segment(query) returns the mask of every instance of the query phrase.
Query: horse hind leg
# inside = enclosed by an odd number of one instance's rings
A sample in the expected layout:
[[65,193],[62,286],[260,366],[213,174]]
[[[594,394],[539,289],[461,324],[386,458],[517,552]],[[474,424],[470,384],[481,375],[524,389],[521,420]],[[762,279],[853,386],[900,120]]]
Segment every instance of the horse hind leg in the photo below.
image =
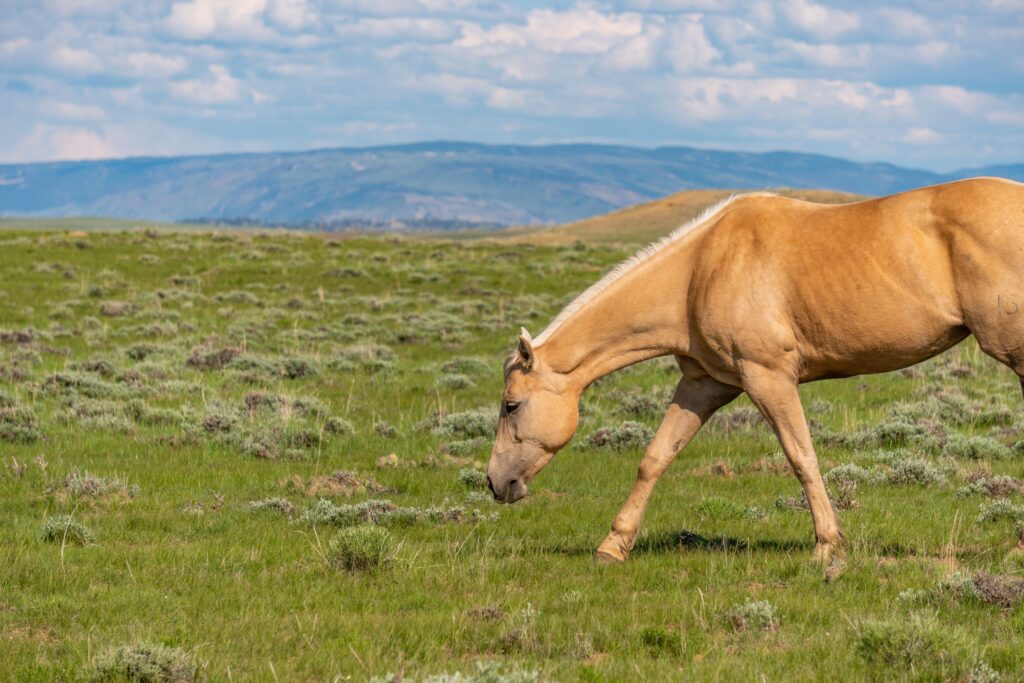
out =
[[1011,369],[1018,377],[1023,397],[1024,395],[1024,311],[1015,305],[1011,307],[1004,305],[999,308],[995,324],[971,326],[971,330],[983,352]]

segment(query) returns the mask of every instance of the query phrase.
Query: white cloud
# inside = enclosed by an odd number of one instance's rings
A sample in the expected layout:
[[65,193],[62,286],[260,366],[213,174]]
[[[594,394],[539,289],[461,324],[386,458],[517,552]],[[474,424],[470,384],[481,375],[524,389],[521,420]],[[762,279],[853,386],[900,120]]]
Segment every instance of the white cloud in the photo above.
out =
[[184,71],[188,67],[188,62],[182,55],[168,55],[146,51],[128,53],[124,58],[124,63],[127,73],[142,79],[163,79],[177,75]]
[[939,141],[942,137],[939,133],[932,129],[927,127],[912,127],[900,139],[905,142],[913,144],[930,144]]
[[212,36],[217,33],[223,33],[251,38],[268,38],[269,31],[262,21],[261,16],[267,4],[267,0],[188,0],[173,5],[165,23],[171,32],[180,37],[193,40]]
[[984,4],[993,9],[998,11],[1017,12],[1024,11],[1024,0],[985,0]]
[[926,17],[912,11],[900,8],[888,7],[878,10],[877,14],[880,25],[876,28],[881,28],[888,33],[901,37],[915,39],[925,39],[931,37],[934,33],[935,29],[931,21]]
[[112,158],[145,155],[193,154],[216,149],[217,139],[192,129],[185,130],[151,119],[130,121],[105,121],[99,124],[69,123],[46,121],[28,126],[16,144],[0,152],[7,161],[16,162]]
[[[752,148],[786,146],[861,157],[872,154],[895,161],[958,165],[1024,157],[1019,80],[1024,72],[1024,28],[1013,22],[1021,0],[986,0],[963,11],[948,3],[858,4],[842,0],[564,0],[553,4],[515,0],[163,0],[153,3],[118,0],[18,0],[0,20],[0,84],[7,83],[0,125],[9,135],[0,142],[0,154],[10,155],[20,139],[32,138],[43,156],[62,148],[80,154],[153,152],[165,130],[176,130],[178,150],[201,138],[214,148],[309,146],[319,133],[351,116],[360,121],[391,121],[395,112],[414,107],[420,135],[527,141],[579,136],[648,144],[671,140]],[[369,143],[401,136],[404,131],[370,127],[352,133]],[[225,137],[223,121],[245,118],[252,138]],[[148,127],[127,135],[122,127],[145,120]],[[926,129],[941,137],[928,143]]]
[[667,56],[674,69],[678,72],[689,72],[706,67],[719,58],[721,54],[710,42],[700,18],[695,16],[685,16],[672,23],[667,32]]
[[60,46],[50,54],[50,61],[57,69],[77,74],[86,74],[99,72],[102,67],[99,58],[89,50],[75,48],[68,46]]
[[174,4],[164,23],[171,33],[182,38],[193,40],[214,37],[223,37],[265,40],[273,38],[276,34],[266,23],[265,18],[276,26],[291,31],[297,31],[314,22],[315,15],[307,0],[186,0]]
[[521,88],[510,88],[494,84],[485,79],[448,74],[441,74],[416,81],[416,88],[441,94],[450,104],[462,107],[470,106],[476,103],[481,103],[493,109],[527,109],[543,106],[543,101],[537,92]]
[[226,104],[239,100],[242,96],[244,91],[241,81],[233,77],[225,66],[214,64],[209,67],[210,78],[176,81],[169,84],[172,94],[185,100],[200,104]]
[[684,114],[683,118],[697,121],[750,119],[751,120],[781,120],[788,126],[798,120],[811,119],[818,123],[831,115],[839,117],[866,114],[880,118],[907,117],[914,113],[914,102],[912,94],[904,88],[883,88],[871,83],[859,83],[820,79],[774,78],[735,78],[703,77],[678,79],[672,85],[672,105]]
[[656,63],[661,42],[664,36],[664,32],[660,26],[648,26],[642,33],[619,43],[610,49],[604,59],[604,64],[617,71],[645,70],[650,68]]
[[832,9],[820,4],[815,3],[810,0],[787,0],[779,7],[791,23],[813,36],[824,39],[829,39],[858,28],[861,24],[859,17],[853,13],[841,10]]
[[914,51],[919,60],[934,65],[946,59],[955,53],[957,50],[956,46],[946,42],[940,41],[929,41],[915,46]]
[[70,102],[54,102],[47,104],[46,109],[47,113],[56,118],[68,120],[89,121],[99,121],[106,118],[106,114],[102,108],[94,105],[89,105]]
[[962,113],[970,113],[978,109],[982,103],[982,97],[977,93],[971,92],[962,87],[956,86],[926,86],[921,89],[922,93],[938,102]]
[[7,56],[13,55],[23,50],[31,45],[32,41],[26,38],[22,37],[4,41],[0,41],[0,54]]
[[639,35],[643,31],[644,20],[642,15],[635,13],[605,14],[588,5],[578,4],[563,12],[547,9],[534,9],[527,14],[525,23],[503,23],[487,29],[478,24],[466,22],[462,23],[462,36],[455,45],[464,48],[477,48],[497,45],[525,49],[538,49],[548,52],[566,54],[600,54],[608,51],[613,43]]
[[306,0],[271,0],[268,12],[268,16],[274,24],[290,31],[298,31],[316,21],[315,13]]
[[797,56],[805,62],[812,65],[834,69],[845,69],[861,67],[865,65],[872,53],[872,46],[868,44],[859,44],[843,45],[824,43],[814,44],[792,40],[780,40],[779,45],[785,50]]
[[992,112],[987,115],[986,120],[996,124],[1020,127],[1024,128],[1024,111],[1018,110],[1001,110]]
[[501,71],[508,78],[519,80],[548,80],[554,82],[581,76],[572,72],[573,67],[586,73],[596,66],[619,72],[653,69],[664,63],[677,72],[686,73],[706,68],[720,58],[721,54],[709,38],[700,15],[644,16],[637,13],[603,13],[591,5],[577,4],[565,11],[533,10],[526,15],[524,23],[503,23],[487,28],[472,22],[462,22],[462,36],[452,44],[456,49],[469,51]]
[[31,131],[19,144],[14,154],[15,158],[38,160],[78,160],[106,158],[118,155],[118,149],[100,132],[87,128],[72,126],[60,126],[44,123],[35,124]]
[[626,5],[632,9],[645,10],[661,12],[693,11],[697,10],[706,11],[721,11],[728,8],[732,3],[719,0],[627,0]]
[[444,12],[463,11],[484,4],[485,0],[419,0],[419,4],[429,11],[440,12]]
[[337,34],[344,37],[365,40],[412,40],[443,41],[455,38],[459,29],[448,20],[408,17],[394,17],[384,18],[368,17],[336,26]]

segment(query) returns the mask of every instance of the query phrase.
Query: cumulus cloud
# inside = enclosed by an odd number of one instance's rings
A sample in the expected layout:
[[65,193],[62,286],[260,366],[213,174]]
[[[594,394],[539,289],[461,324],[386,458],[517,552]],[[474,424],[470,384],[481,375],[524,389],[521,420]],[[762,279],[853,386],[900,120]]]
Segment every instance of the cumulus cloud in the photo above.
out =
[[718,144],[742,148],[784,147],[934,166],[966,165],[1023,158],[1024,48],[1015,0],[987,0],[955,15],[946,5],[860,3],[832,0],[580,0],[544,4],[536,0],[163,0],[157,4],[114,0],[41,0],[15,4],[0,23],[0,82],[6,107],[0,108],[0,159],[155,152],[174,131],[175,150],[309,147],[316,144],[364,144],[408,139],[413,136],[530,142],[586,137],[630,143]]
[[343,38],[374,42],[374,41],[399,39],[405,41],[442,41],[454,39],[459,33],[458,28],[449,21],[436,19],[413,17],[390,17],[386,18],[368,17],[336,25],[336,33]]
[[540,55],[561,56],[570,59],[585,57],[590,59],[590,66],[607,68],[613,71],[647,70],[663,64],[678,72],[690,72],[710,65],[722,55],[708,36],[701,15],[689,14],[665,16],[657,15],[647,16],[634,12],[603,12],[591,5],[579,3],[563,11],[545,9],[530,11],[520,23],[502,23],[489,27],[469,22],[462,23],[462,36],[453,43],[454,47],[471,53],[501,69],[507,76],[520,80],[536,79],[542,73],[557,75],[550,70],[554,59]]
[[189,0],[173,4],[165,23],[169,30],[177,36],[188,39],[199,39],[212,36],[217,33],[250,38],[264,38],[271,35],[262,20],[262,14],[267,5],[266,0],[234,0],[230,3],[219,0]]
[[291,31],[299,31],[315,21],[315,13],[306,0],[274,0],[268,6],[268,16],[275,25]]
[[905,88],[886,88],[872,84],[819,79],[775,78],[732,78],[709,77],[680,79],[674,82],[674,107],[684,119],[693,121],[755,118],[765,121],[777,120],[791,122],[817,118],[823,115],[844,116],[854,115],[862,120],[865,114],[881,119],[911,117],[915,113],[914,100],[911,91]]
[[40,123],[35,125],[31,131],[19,144],[14,154],[15,158],[39,160],[81,160],[117,157],[120,151],[106,139],[102,133],[86,127],[54,125],[46,123]]
[[505,46],[517,48],[536,49],[554,53],[577,54],[598,54],[607,52],[612,44],[641,34],[644,26],[643,16],[637,13],[605,14],[590,6],[579,4],[565,11],[542,9],[532,10],[527,14],[523,23],[504,23],[488,28],[472,23],[463,23],[462,36],[455,44],[459,47],[470,49],[491,46]]
[[494,109],[523,109],[544,105],[539,94],[523,88],[513,88],[495,85],[485,79],[447,74],[439,74],[417,82],[416,87],[441,94],[449,103],[459,106],[465,106],[481,102]]
[[932,21],[920,14],[903,8],[885,7],[877,11],[878,24],[875,24],[890,34],[903,38],[914,39],[929,39],[933,34],[935,29]]
[[50,62],[58,69],[79,74],[95,73],[101,70],[101,61],[92,51],[68,46],[59,46],[50,55]]
[[180,55],[169,55],[147,51],[129,52],[124,58],[124,63],[127,68],[127,72],[142,79],[163,79],[177,75],[185,71],[188,65],[187,59]]
[[273,27],[297,31],[314,21],[314,12],[305,0],[186,0],[174,4],[164,23],[172,34],[188,40],[197,40],[209,38],[228,38],[258,40],[269,40],[277,35]]
[[219,64],[209,66],[209,77],[204,78],[183,80],[170,83],[169,87],[174,96],[195,103],[207,105],[226,104],[239,100],[245,92],[242,83],[231,75],[227,67]]
[[722,55],[711,43],[709,39],[699,16],[687,16],[674,21],[667,32],[667,55],[674,69],[679,72],[688,72],[709,66]]
[[849,69],[861,67],[867,64],[872,52],[872,46],[868,44],[854,44],[844,45],[825,43],[816,44],[792,40],[782,40],[778,43],[783,49],[811,65],[836,69]]
[[780,9],[792,24],[813,36],[825,39],[833,38],[858,28],[861,24],[859,16],[852,12],[830,8],[824,5],[807,0],[785,0],[781,5]]
[[57,118],[69,120],[88,121],[100,121],[106,118],[106,113],[101,107],[89,104],[82,104],[71,102],[54,102],[48,106],[48,110],[52,112],[53,116]]

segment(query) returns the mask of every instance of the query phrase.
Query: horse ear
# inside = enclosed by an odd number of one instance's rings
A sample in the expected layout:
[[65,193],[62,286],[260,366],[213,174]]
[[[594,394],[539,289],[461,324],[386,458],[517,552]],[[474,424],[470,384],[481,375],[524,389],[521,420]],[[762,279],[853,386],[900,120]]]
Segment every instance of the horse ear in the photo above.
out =
[[520,334],[518,341],[517,354],[527,370],[533,367],[534,360],[534,353],[532,343],[532,337],[525,327],[521,327]]

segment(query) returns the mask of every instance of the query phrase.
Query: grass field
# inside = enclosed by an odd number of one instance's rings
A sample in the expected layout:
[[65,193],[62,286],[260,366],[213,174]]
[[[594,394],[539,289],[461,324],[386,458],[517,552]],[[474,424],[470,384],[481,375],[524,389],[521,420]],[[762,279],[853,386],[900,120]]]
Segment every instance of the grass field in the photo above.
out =
[[625,566],[596,565],[590,558],[632,485],[645,434],[657,424],[677,373],[671,361],[651,361],[600,381],[585,396],[580,434],[532,484],[529,499],[508,508],[490,502],[481,481],[500,396],[501,364],[521,324],[537,333],[565,302],[628,253],[617,246],[516,246],[494,242],[159,232],[7,232],[0,234],[0,661],[0,678],[21,681],[142,679],[147,680],[366,680],[395,673],[410,681],[486,667],[479,680],[635,681],[953,680],[978,682],[1024,680],[1024,464],[1022,403],[1016,378],[967,343],[937,359],[902,373],[813,384],[801,389],[848,540],[845,563],[828,581],[812,562],[812,523],[774,439],[744,398],[723,412],[678,459],[655,491],[637,548]]

